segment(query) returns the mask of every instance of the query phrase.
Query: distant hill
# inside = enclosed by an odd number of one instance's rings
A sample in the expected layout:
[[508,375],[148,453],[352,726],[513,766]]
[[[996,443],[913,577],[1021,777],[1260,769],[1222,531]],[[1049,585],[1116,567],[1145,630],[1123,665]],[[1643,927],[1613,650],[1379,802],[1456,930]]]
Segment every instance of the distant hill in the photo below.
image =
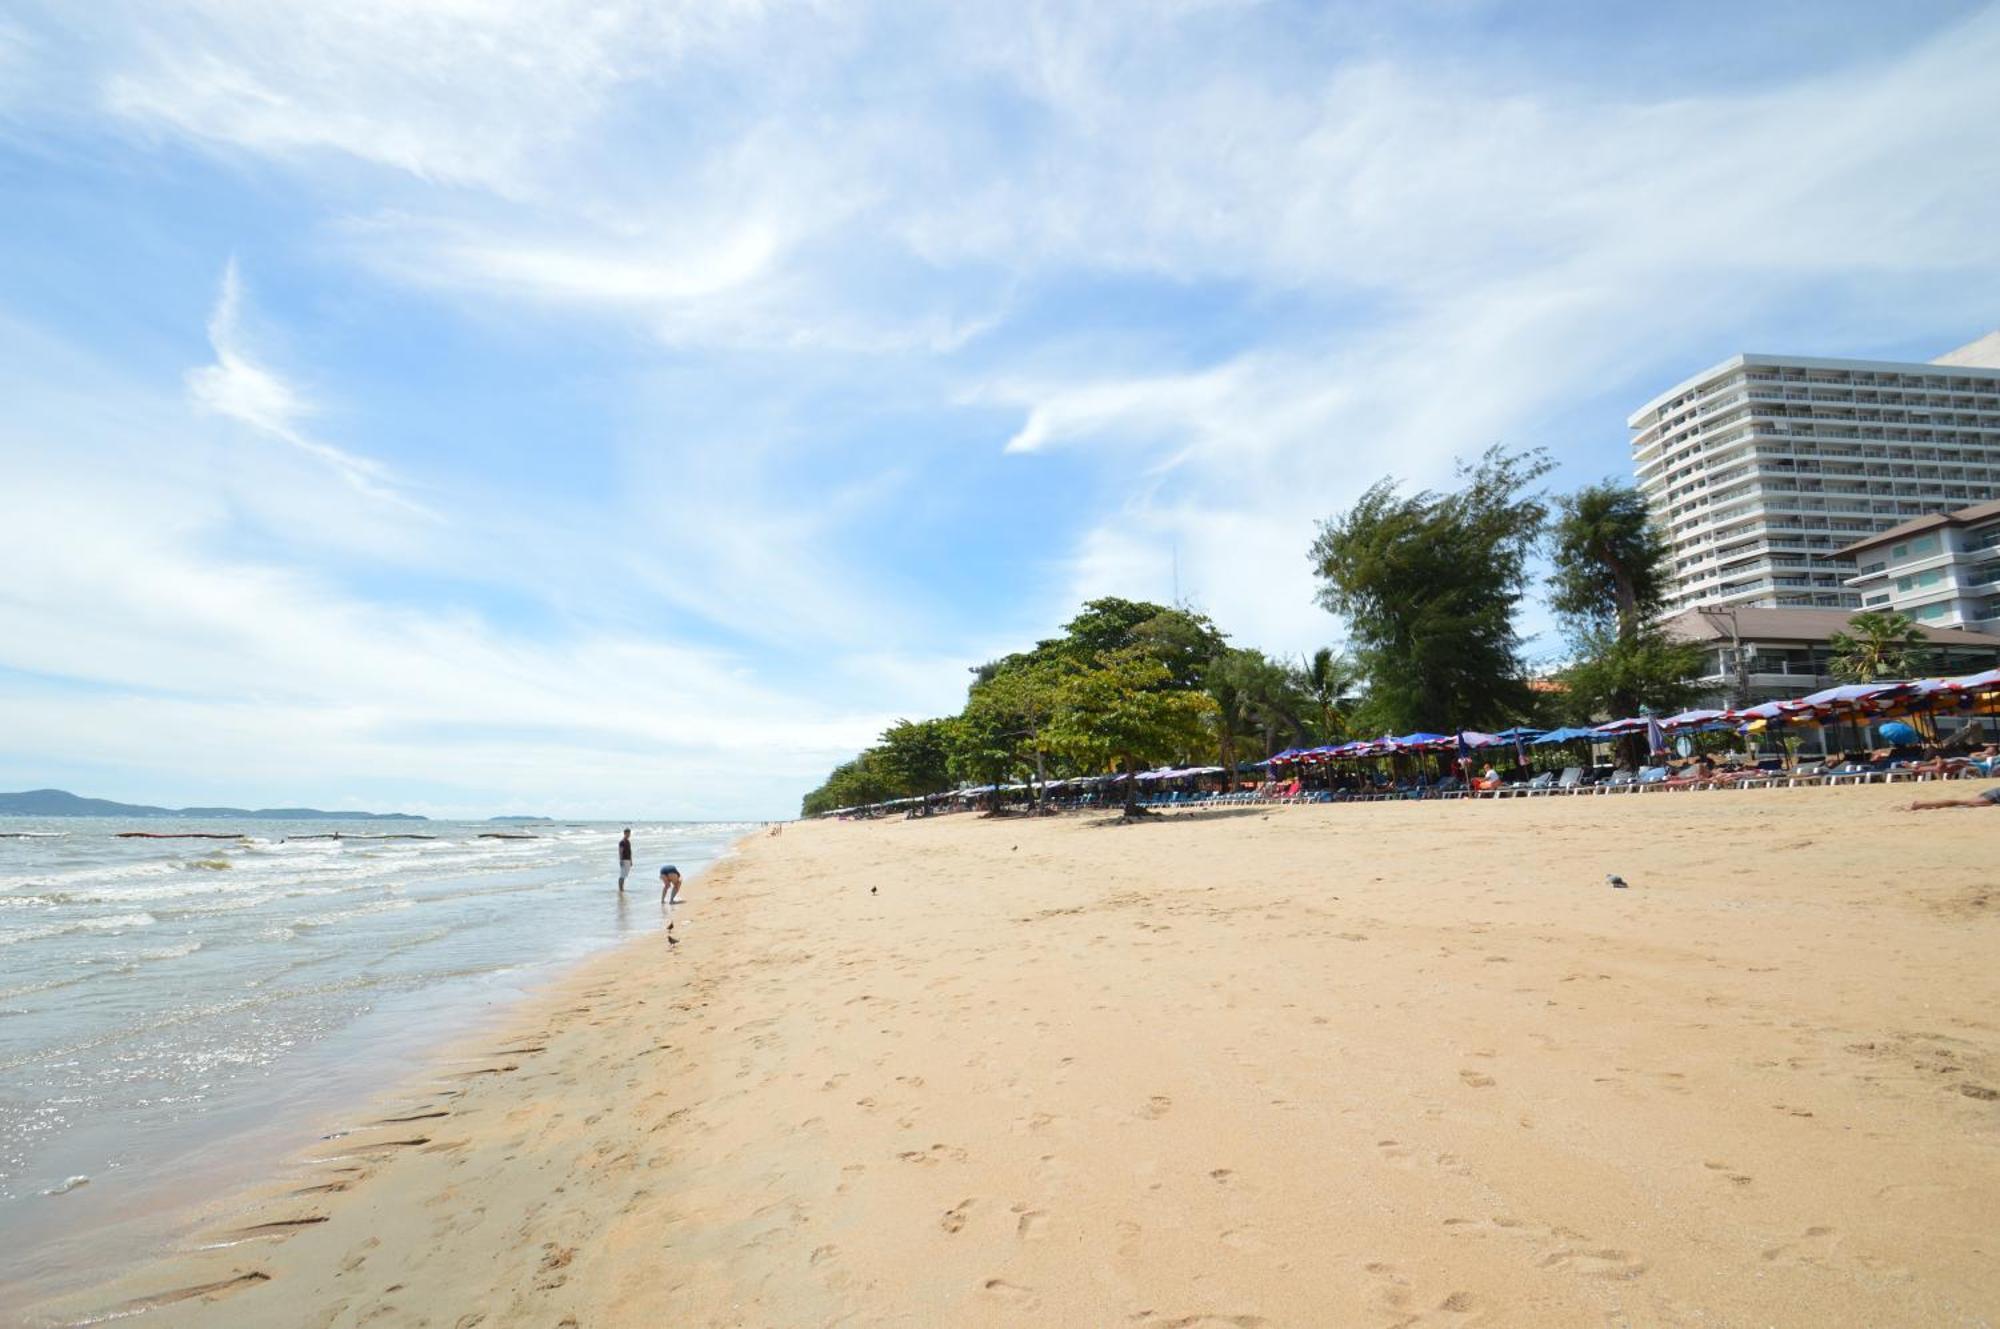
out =
[[333,811],[305,808],[246,809],[225,807],[195,807],[175,809],[82,797],[61,790],[46,789],[0,794],[0,815],[53,817],[80,816],[231,818],[285,820],[377,820],[420,821],[428,819],[416,814]]
[[512,824],[529,823],[543,823],[553,821],[551,817],[535,815],[518,815],[497,816],[487,819],[491,823],[508,823]]

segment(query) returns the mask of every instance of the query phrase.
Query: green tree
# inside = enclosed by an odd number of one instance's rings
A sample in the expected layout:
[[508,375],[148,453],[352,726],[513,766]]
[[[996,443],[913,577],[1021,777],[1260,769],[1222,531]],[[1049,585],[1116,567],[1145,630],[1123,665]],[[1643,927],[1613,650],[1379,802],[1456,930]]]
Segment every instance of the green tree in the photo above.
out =
[[1352,661],[1330,647],[1321,647],[1309,658],[1301,672],[1301,684],[1314,709],[1320,743],[1337,742],[1345,736],[1346,724],[1342,709],[1347,695],[1354,689],[1357,677]]
[[974,668],[974,688],[1012,669],[1055,662],[1080,667],[1093,667],[1102,654],[1141,647],[1167,666],[1172,687],[1201,687],[1206,664],[1226,647],[1226,638],[1208,618],[1194,611],[1116,597],[1105,597],[1087,602],[1058,637],[1041,640],[1030,651],[1014,653]]
[[824,783],[802,799],[802,816],[810,816],[851,807],[868,807],[894,796],[894,785],[883,767],[878,749],[868,749],[850,761],[837,765]]
[[1265,756],[1278,749],[1280,735],[1296,743],[1306,740],[1309,717],[1313,705],[1301,673],[1253,648],[1228,651],[1220,663],[1229,671],[1244,696],[1246,716],[1260,739]]
[[1107,596],[1087,603],[1064,628],[1064,637],[1038,644],[1037,652],[1054,651],[1084,666],[1094,666],[1103,655],[1138,648],[1162,663],[1168,671],[1168,687],[1202,688],[1208,664],[1226,649],[1226,638],[1208,617],[1191,610]]
[[1565,618],[1594,623],[1613,622],[1623,636],[1656,614],[1664,603],[1671,579],[1668,567],[1669,545],[1652,520],[1644,498],[1636,488],[1608,481],[1560,498],[1553,533],[1552,609]]
[[942,792],[951,788],[950,756],[956,746],[955,721],[950,719],[932,719],[918,722],[901,719],[884,731],[874,752],[882,774],[898,797],[923,797]]
[[1206,671],[1206,693],[1217,706],[1209,721],[1217,741],[1219,760],[1229,781],[1235,780],[1240,741],[1253,735],[1261,737],[1264,756],[1276,751],[1277,736],[1282,733],[1302,742],[1306,733],[1305,717],[1311,706],[1302,674],[1252,648],[1231,648],[1215,658]]
[[1256,721],[1257,683],[1248,659],[1256,652],[1238,649],[1227,651],[1213,660],[1206,671],[1206,694],[1215,705],[1207,720],[1217,740],[1218,759],[1227,780],[1233,780],[1238,758],[1238,741],[1252,731]]
[[1857,683],[1913,678],[1927,667],[1929,652],[1927,640],[1913,618],[1892,610],[1860,611],[1849,618],[1849,631],[1832,635],[1828,642],[1833,652],[1831,667],[1835,676],[1843,681]]
[[1687,709],[1700,699],[1703,652],[1698,644],[1674,641],[1649,624],[1627,636],[1603,627],[1572,632],[1572,645],[1577,657],[1560,675],[1564,688],[1564,709],[1575,722],[1635,716],[1647,708],[1664,715]]
[[1403,733],[1418,728],[1501,727],[1531,706],[1513,616],[1527,585],[1526,563],[1542,532],[1547,513],[1543,498],[1529,489],[1551,466],[1540,451],[1517,454],[1494,447],[1475,466],[1459,466],[1460,488],[1450,493],[1400,494],[1393,479],[1377,483],[1341,518],[1324,521],[1309,554],[1322,583],[1318,599],[1325,608],[1346,618],[1359,669],[1368,682],[1368,712],[1383,726]]
[[1140,646],[1100,654],[1096,667],[1079,672],[1063,680],[1048,733],[1054,747],[1088,770],[1105,771],[1115,762],[1125,771],[1125,815],[1137,815],[1136,775],[1140,767],[1179,757],[1205,746],[1207,724],[1217,705],[1206,693],[1174,687],[1169,667]]
[[1551,606],[1564,623],[1574,661],[1561,675],[1572,717],[1580,721],[1607,714],[1614,718],[1634,716],[1647,707],[1664,714],[1688,708],[1699,696],[1704,653],[1697,644],[1670,639],[1656,622],[1671,582],[1668,545],[1654,524],[1642,495],[1632,487],[1608,481],[1561,497],[1552,535]]
[[1048,735],[1062,679],[1076,669],[1065,659],[1020,656],[1002,664],[986,681],[975,683],[959,721],[954,753],[957,773],[972,776],[984,783],[997,783],[1024,765],[1033,767],[1038,805],[1047,779],[1047,759],[1053,751]]

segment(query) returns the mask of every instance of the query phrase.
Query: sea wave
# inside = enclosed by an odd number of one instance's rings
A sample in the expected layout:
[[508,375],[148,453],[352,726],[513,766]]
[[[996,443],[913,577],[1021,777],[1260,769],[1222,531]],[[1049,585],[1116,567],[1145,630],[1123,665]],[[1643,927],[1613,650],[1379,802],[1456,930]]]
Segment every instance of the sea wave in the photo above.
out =
[[415,901],[400,898],[373,902],[349,909],[302,916],[288,921],[293,929],[328,926],[360,917],[412,907]]
[[10,945],[80,932],[117,932],[153,925],[159,921],[152,913],[133,913],[113,916],[70,920],[40,927],[0,932],[0,946]]

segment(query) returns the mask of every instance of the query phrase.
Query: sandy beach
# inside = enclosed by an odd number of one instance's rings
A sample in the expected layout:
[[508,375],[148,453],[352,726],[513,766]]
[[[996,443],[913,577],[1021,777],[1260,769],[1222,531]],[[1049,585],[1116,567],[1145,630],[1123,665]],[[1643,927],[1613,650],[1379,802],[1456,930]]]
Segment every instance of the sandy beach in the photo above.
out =
[[253,1195],[220,1199],[182,1253],[31,1313],[44,1324],[146,1309],[138,1324],[300,1326],[1286,1325],[1988,1325],[2000,1317],[2000,818],[1974,811],[1907,814],[1908,786],[1517,801],[1251,809],[1115,827],[1099,818],[805,824],[753,840],[694,885],[676,950],[652,936],[594,960],[322,1144]]

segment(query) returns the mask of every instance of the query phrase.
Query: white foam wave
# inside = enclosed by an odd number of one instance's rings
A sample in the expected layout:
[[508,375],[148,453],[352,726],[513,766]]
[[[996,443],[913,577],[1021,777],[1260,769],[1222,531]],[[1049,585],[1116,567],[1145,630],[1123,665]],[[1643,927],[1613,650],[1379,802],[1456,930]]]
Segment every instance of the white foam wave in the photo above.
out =
[[393,899],[373,902],[348,909],[304,916],[291,920],[289,926],[293,928],[328,926],[352,919],[411,907],[415,902],[408,899]]
[[80,932],[119,932],[155,924],[158,920],[151,913],[134,913],[113,916],[73,920],[41,927],[0,932],[0,946],[10,945]]

